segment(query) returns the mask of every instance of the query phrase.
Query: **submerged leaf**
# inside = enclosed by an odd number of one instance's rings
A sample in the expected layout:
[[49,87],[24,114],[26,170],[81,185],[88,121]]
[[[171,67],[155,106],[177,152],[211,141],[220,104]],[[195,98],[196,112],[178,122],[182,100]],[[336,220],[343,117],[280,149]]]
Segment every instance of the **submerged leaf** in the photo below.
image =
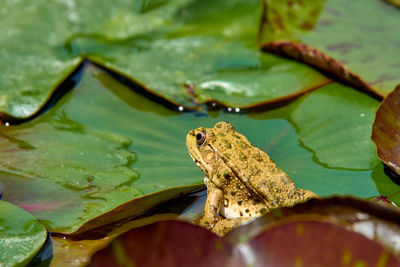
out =
[[264,19],[262,23],[262,35],[261,40],[265,42],[262,46],[264,50],[286,55],[320,68],[361,89],[383,96],[387,95],[400,81],[400,69],[398,52],[398,45],[400,41],[400,32],[397,26],[400,22],[399,9],[380,1],[371,0],[367,1],[359,0],[355,1],[337,0],[299,1],[264,0]]
[[32,215],[18,207],[13,205],[10,203],[0,200],[0,265],[5,267],[10,266],[23,266],[29,263],[30,260],[35,256],[46,241],[47,232],[44,226],[35,219]]

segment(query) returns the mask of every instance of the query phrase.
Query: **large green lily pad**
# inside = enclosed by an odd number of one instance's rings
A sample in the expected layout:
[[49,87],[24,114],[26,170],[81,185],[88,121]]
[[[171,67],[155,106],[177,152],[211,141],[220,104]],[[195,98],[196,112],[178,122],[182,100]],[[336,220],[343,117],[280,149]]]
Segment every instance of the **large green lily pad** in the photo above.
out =
[[32,215],[18,207],[5,201],[0,200],[0,265],[5,267],[10,266],[25,266],[35,256],[46,241],[47,232],[44,226],[39,222]]
[[[225,40],[207,37],[189,37],[185,38],[165,39],[149,42],[137,53],[130,53],[131,48],[112,45],[107,46],[101,52],[101,56],[96,56],[100,49],[88,51],[90,60],[122,73],[127,74],[146,87],[168,98],[183,104],[191,106],[191,102],[198,103],[212,102],[216,100],[227,106],[243,108],[265,102],[273,102],[283,98],[294,97],[331,82],[331,80],[312,69],[298,63],[260,52],[254,48],[248,48],[245,44],[236,42],[226,42]],[[82,46],[88,45],[83,43]]]
[[377,165],[377,161],[375,153],[375,148],[369,137],[371,132],[375,113],[379,105],[378,101],[348,87],[336,83],[323,87],[316,93],[308,94],[298,101],[293,106],[291,117],[294,124],[298,126],[298,131],[300,135],[300,139],[304,145],[313,151],[317,160],[331,168],[362,169],[368,169]]
[[[400,188],[383,173],[383,167],[372,162],[372,156],[362,156],[353,161],[353,168],[346,168],[346,157],[342,159],[344,151],[336,150],[329,156],[324,154],[325,146],[329,147],[332,138],[347,140],[358,148],[358,153],[372,155],[371,142],[365,135],[354,136],[353,131],[343,130],[350,124],[365,130],[371,122],[374,104],[367,95],[357,94],[360,104],[349,110],[344,110],[345,114],[366,114],[364,119],[355,119],[351,116],[327,123],[332,116],[332,111],[342,107],[341,101],[355,95],[352,89],[338,85],[318,90],[286,107],[272,111],[241,115],[236,113],[176,112],[150,100],[114,80],[107,74],[89,65],[79,86],[66,95],[44,115],[30,122],[16,126],[2,127],[0,138],[0,183],[5,199],[31,212],[53,232],[78,234],[134,215],[181,193],[188,192],[202,185],[202,173],[190,159],[185,146],[185,135],[189,130],[202,126],[211,127],[219,120],[229,121],[255,145],[268,153],[284,171],[291,175],[298,187],[310,189],[322,196],[334,194],[351,194],[363,197],[372,197],[380,194],[387,195]],[[301,129],[308,124],[301,118],[307,118],[307,105],[315,105],[314,99],[324,98],[332,103],[320,108],[320,115],[327,120],[326,126],[319,125],[316,132],[324,133],[327,126],[334,134],[325,139],[308,138],[305,131],[296,132],[296,128]],[[315,161],[310,148],[314,150],[320,161]],[[350,148],[345,154],[352,153]]]
[[400,81],[400,68],[398,52],[400,37],[400,30],[398,26],[400,22],[399,9],[381,1],[371,0],[367,1],[359,0],[355,1],[337,0],[299,1],[264,0],[265,7],[264,20],[262,24],[262,41],[267,42],[263,46],[265,50],[277,52],[303,61],[332,73],[338,77],[362,89],[375,91],[382,96],[387,95]]
[[67,3],[56,1],[22,1],[18,2],[6,1],[2,6],[0,20],[0,34],[7,37],[0,40],[3,70],[0,74],[0,110],[4,121],[7,116],[25,118],[37,112],[50,96],[55,87],[86,58],[124,75],[147,89],[176,103],[193,108],[201,102],[217,100],[229,106],[242,107],[263,102],[274,102],[296,96],[330,82],[329,79],[307,66],[260,52],[255,45],[260,10],[258,1],[210,1],[179,0],[171,1],[129,1],[119,0],[111,5],[106,1],[71,1]]

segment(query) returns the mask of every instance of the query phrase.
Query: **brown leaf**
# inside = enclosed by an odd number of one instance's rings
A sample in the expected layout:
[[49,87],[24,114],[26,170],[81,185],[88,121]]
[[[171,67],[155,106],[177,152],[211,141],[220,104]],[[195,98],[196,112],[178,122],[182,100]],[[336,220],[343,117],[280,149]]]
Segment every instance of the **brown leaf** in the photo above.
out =
[[400,103],[400,85],[395,88],[395,90],[386,97],[377,111],[374,123],[371,138],[376,145],[378,158],[398,174],[400,174]]

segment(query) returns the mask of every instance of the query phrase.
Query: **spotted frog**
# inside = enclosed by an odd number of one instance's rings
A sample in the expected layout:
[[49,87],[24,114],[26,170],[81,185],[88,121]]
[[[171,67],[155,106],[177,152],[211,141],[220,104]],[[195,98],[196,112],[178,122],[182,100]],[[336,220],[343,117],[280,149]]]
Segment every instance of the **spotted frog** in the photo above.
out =
[[207,188],[207,197],[203,216],[200,220],[199,224],[222,236],[233,228],[254,217],[260,216],[277,207],[289,207],[312,198],[319,197],[311,191],[296,188],[291,178],[276,165],[266,153],[251,144],[246,137],[235,131],[233,126],[227,122],[219,122],[212,128],[201,127],[189,132],[186,137],[186,144],[190,155],[195,163],[205,173],[204,182]]

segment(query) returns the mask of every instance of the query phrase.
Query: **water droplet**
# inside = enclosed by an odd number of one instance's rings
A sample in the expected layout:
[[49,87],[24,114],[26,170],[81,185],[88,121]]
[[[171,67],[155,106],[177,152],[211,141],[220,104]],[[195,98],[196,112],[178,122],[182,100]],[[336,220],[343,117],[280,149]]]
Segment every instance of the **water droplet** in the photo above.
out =
[[10,122],[6,122],[5,125],[7,127],[9,127],[10,124],[8,123]]
[[235,108],[235,112],[240,112],[240,108],[236,107],[238,108]]
[[231,112],[232,110],[231,106],[230,108],[229,106],[227,109],[228,112]]
[[183,106],[179,106],[178,109],[179,111],[183,111],[184,110]]

